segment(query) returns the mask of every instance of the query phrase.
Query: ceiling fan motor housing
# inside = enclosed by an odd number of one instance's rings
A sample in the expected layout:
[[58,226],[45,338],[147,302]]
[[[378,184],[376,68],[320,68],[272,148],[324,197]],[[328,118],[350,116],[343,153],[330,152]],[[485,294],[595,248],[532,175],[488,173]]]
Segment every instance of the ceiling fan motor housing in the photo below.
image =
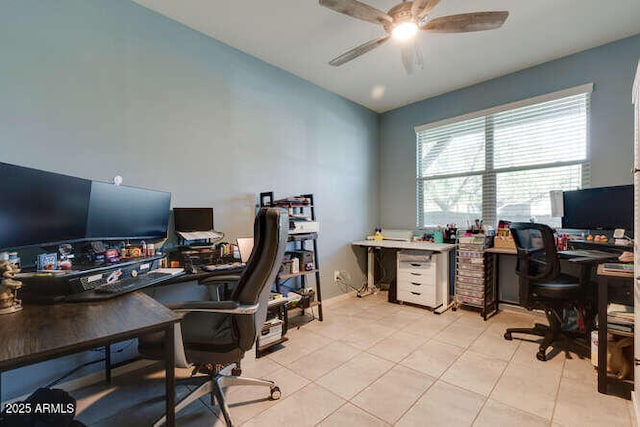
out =
[[407,2],[403,2],[393,7],[389,10],[387,14],[393,19],[393,23],[384,23],[384,29],[390,34],[396,26],[403,23],[408,22],[415,22],[411,11],[412,7],[412,2],[408,1]]

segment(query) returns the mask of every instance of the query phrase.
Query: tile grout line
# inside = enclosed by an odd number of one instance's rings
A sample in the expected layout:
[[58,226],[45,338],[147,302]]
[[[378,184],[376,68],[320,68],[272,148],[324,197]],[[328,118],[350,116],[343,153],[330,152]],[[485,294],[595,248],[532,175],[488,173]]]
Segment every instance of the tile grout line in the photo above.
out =
[[[482,334],[482,333],[471,342],[467,348],[463,348],[463,350],[455,359],[438,377],[434,377],[435,379],[432,384],[423,391],[403,413],[395,420],[394,425],[402,419],[417,403],[441,378],[448,370],[467,350]],[[459,318],[444,327],[437,333],[432,337],[426,341],[422,345],[433,340],[437,342],[443,342],[436,339],[435,337],[441,332],[445,329],[456,323],[461,318]],[[409,357],[413,352],[401,360],[402,361]],[[450,345],[454,344],[444,343]]]
[[[491,397],[491,396],[502,378],[503,378],[504,374],[511,363],[515,357],[515,356],[521,345],[521,341],[520,341],[513,352],[511,356],[507,362],[504,368],[497,379],[487,396],[476,415],[473,420],[471,425],[475,424],[478,418],[486,406],[486,404]],[[501,403],[509,407],[513,407],[502,402]]]
[[[366,413],[386,423],[386,421],[381,419],[376,415],[361,407],[351,400],[358,395],[396,367],[400,366],[401,367],[408,368],[405,366],[400,364],[400,362],[406,359],[411,353],[397,362],[382,358],[376,355],[369,353],[367,350],[371,349],[381,341],[389,337],[387,335],[380,340],[360,352],[362,352],[381,359],[393,363],[393,365],[381,375],[377,377],[370,383],[352,397],[346,400],[346,402],[322,420],[326,419],[348,403],[362,410]],[[399,416],[394,422],[394,424],[400,420],[410,408],[414,406],[417,401],[437,382],[437,377],[434,382],[422,393],[415,399],[408,409]],[[336,394],[314,381],[314,383],[342,399],[345,399],[343,397]],[[445,329],[456,321],[454,321],[443,327],[440,331]],[[420,345],[422,345],[434,338],[432,336]],[[400,329],[396,329],[396,333],[402,330]],[[346,362],[340,365],[340,366],[344,365]],[[425,374],[419,371],[415,371],[418,372]],[[430,376],[432,375],[424,374],[426,375]]]
[[562,368],[560,372],[560,377],[555,395],[553,408],[552,411],[549,425],[552,425],[556,414],[556,410],[560,393],[560,389],[564,378],[564,370],[566,369],[567,359],[565,358]]

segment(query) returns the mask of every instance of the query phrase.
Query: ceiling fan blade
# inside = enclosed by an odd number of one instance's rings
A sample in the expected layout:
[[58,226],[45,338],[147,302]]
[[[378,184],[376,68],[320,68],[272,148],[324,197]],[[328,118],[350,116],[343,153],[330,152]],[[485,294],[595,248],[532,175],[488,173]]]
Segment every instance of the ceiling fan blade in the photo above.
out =
[[418,47],[417,41],[414,39],[412,42],[404,43],[401,47],[401,56],[402,62],[407,74],[411,75],[416,69],[419,70],[423,69],[423,58],[421,53]]
[[355,18],[378,24],[392,23],[393,19],[387,14],[373,7],[355,0],[319,0],[320,5]]
[[429,12],[439,4],[440,0],[414,0],[413,2],[411,11],[414,18],[419,21],[421,19]]
[[421,29],[432,32],[441,33],[460,33],[489,30],[501,27],[509,15],[509,11],[499,11],[495,12],[479,12],[445,16],[428,21]]
[[329,64],[333,66],[339,66],[358,57],[359,56],[375,48],[385,42],[390,38],[389,33],[377,39],[372,40],[354,48],[346,52],[330,61]]

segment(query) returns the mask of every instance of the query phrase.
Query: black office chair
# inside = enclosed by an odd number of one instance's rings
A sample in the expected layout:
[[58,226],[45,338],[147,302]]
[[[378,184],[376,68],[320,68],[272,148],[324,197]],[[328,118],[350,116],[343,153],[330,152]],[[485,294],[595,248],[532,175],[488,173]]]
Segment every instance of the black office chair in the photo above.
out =
[[561,329],[563,309],[583,305],[585,293],[579,279],[560,272],[560,265],[552,229],[545,224],[523,223],[512,223],[510,228],[517,250],[517,261],[516,272],[519,277],[519,288],[520,304],[529,310],[536,309],[544,309],[549,325],[535,324],[534,328],[508,328],[504,335],[504,339],[511,340],[513,333],[521,333],[542,336],[543,341],[536,356],[538,360],[546,361],[546,350],[553,342],[557,341],[562,333]]
[[[233,425],[223,391],[227,387],[237,385],[262,385],[271,388],[270,397],[275,400],[280,398],[280,389],[271,381],[240,376],[240,362],[245,352],[251,349],[266,319],[269,292],[282,262],[288,237],[288,217],[285,211],[275,208],[262,208],[257,214],[254,225],[255,243],[251,256],[229,301],[203,301],[178,303],[169,305],[171,309],[185,314],[180,326],[176,331],[176,365],[183,368],[192,365],[208,375],[208,380],[176,405],[176,413],[204,395],[211,394],[212,404],[216,399],[228,426]],[[139,351],[145,357],[155,359],[162,358],[162,334],[144,336],[139,339]],[[167,418],[163,417],[153,425],[163,425]],[[216,365],[224,367],[218,371]]]

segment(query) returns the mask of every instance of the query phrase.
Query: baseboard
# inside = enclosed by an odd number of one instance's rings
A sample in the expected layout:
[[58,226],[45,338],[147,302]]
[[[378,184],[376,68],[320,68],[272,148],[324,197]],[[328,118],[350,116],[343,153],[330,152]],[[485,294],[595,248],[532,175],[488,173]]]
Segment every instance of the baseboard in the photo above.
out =
[[633,423],[636,427],[640,427],[640,407],[639,409],[640,402],[636,399],[638,399],[638,397],[635,391],[631,391],[632,407],[632,411],[631,409],[633,419],[632,421]]
[[534,315],[538,317],[544,318],[545,316],[544,312],[540,310],[528,310],[521,306],[513,304],[507,303],[499,303],[498,307],[499,311],[505,311],[524,314]]
[[356,296],[357,291],[353,290],[355,291],[350,291],[346,293],[341,294],[325,300],[321,304],[326,307],[329,306],[329,307],[343,301]]

